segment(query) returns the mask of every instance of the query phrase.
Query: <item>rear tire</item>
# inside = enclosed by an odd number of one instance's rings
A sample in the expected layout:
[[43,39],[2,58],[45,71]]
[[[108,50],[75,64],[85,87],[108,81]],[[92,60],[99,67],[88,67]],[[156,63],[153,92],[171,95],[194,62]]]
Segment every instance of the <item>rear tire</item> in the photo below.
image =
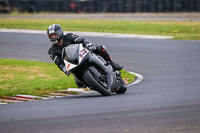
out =
[[123,85],[119,86],[121,87],[115,92],[118,94],[122,94],[126,92],[127,91],[127,87]]
[[91,88],[99,92],[101,95],[106,96],[110,96],[111,94],[111,92],[105,87],[95,79],[94,75],[92,75],[92,74],[89,70],[85,72],[83,76],[83,78],[87,84],[91,87],[93,87]]
[[119,79],[121,84],[120,88],[115,92],[118,94],[122,94],[126,92],[127,90],[127,88],[124,81],[121,77],[120,75]]

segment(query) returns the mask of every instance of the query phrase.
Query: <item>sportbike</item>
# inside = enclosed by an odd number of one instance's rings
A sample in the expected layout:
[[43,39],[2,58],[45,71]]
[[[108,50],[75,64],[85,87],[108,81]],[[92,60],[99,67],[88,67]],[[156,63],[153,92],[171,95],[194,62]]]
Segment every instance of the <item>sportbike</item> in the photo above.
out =
[[127,88],[124,81],[121,77],[121,73],[118,71],[113,70],[112,66],[107,62],[100,56],[91,52],[85,48],[84,48],[82,44],[75,44],[67,46],[63,50],[62,57],[64,60],[65,66],[68,74],[73,74],[84,86],[88,87],[92,90],[98,91],[101,95],[105,96],[109,96],[112,92],[113,93],[121,94],[126,92]]

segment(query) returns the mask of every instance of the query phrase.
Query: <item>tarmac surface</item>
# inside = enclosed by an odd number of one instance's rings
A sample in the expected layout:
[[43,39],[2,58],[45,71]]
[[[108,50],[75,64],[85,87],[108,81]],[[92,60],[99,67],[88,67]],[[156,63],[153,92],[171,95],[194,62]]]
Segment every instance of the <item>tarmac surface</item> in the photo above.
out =
[[[85,37],[93,43],[97,43],[104,44],[110,53],[114,61],[123,65],[125,70],[136,72],[142,74],[144,78],[139,84],[128,87],[127,93],[120,95],[114,95],[107,97],[102,96],[97,93],[80,95],[71,97],[66,97],[41,101],[17,103],[14,104],[0,105],[0,132],[5,133],[56,133],[86,133],[90,132],[97,133],[175,133],[179,132],[184,133],[200,133],[200,57],[200,41],[168,40],[147,39],[125,38],[88,37]],[[14,33],[6,33],[0,32],[0,58],[26,59],[47,62],[52,62],[47,53],[50,43],[46,35],[42,34]]]

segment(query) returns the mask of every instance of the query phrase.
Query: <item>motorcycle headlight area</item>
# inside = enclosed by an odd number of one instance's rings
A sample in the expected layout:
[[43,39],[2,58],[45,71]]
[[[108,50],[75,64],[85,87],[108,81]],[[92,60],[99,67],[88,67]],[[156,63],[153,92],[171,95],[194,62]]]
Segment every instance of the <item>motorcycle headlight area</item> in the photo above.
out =
[[69,59],[68,56],[64,56],[66,57],[64,59],[69,62],[73,64],[78,64],[78,59],[76,58],[73,60]]

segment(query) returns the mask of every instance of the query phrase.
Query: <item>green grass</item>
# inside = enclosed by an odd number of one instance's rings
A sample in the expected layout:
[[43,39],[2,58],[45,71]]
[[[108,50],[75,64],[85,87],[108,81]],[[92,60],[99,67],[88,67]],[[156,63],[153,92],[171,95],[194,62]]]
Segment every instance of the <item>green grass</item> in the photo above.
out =
[[0,28],[6,28],[25,29],[46,30],[50,24],[56,23],[61,25],[65,31],[80,31],[101,32],[118,33],[139,34],[157,35],[161,35],[174,36],[176,40],[177,39],[192,40],[200,40],[200,22],[184,21],[136,21],[114,20],[80,20],[58,19],[18,19],[10,18],[12,19],[5,18],[1,18],[0,21]]
[[[77,87],[74,81],[74,79],[72,75],[68,77],[62,72],[58,69],[56,65],[52,63],[47,63],[32,61],[22,60],[4,59],[0,59],[0,97],[9,96],[14,96],[18,94],[25,94],[42,96],[50,93],[51,92],[56,92],[57,90],[61,90],[70,88]],[[122,73],[122,77],[129,82],[133,82],[134,78],[135,80],[135,75],[133,75],[123,70]]]

